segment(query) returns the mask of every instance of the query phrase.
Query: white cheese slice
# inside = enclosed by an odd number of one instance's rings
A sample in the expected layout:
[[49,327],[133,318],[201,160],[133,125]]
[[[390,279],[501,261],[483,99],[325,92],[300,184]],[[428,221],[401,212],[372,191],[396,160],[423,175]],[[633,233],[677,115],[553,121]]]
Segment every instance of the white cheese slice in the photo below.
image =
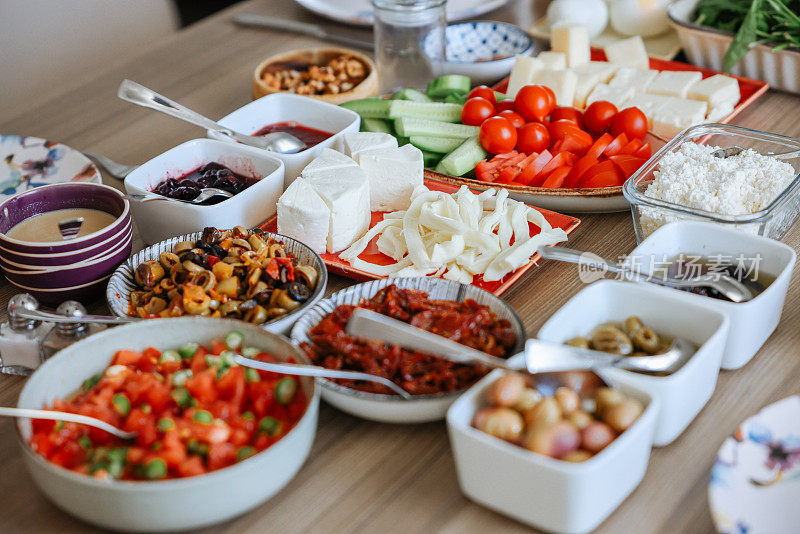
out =
[[718,122],[722,120],[733,112],[735,107],[735,104],[729,101],[725,101],[711,108],[708,112],[706,118],[706,122]]
[[322,253],[326,251],[331,215],[330,208],[311,185],[304,178],[296,178],[279,198],[277,204],[277,230],[279,234],[286,235],[304,243],[317,253]]
[[671,103],[672,97],[667,96],[643,93],[644,94],[636,94],[625,102],[625,107],[637,107],[645,114],[648,120],[648,129],[653,130],[653,119],[656,113],[667,106]]
[[608,61],[618,65],[632,67],[641,70],[645,70],[649,68],[649,60],[645,46],[641,37],[639,35],[610,43],[604,46],[604,50]]
[[717,74],[697,82],[688,88],[687,98],[706,101],[711,108],[729,101],[735,106],[740,99],[740,92],[738,80],[721,74]]
[[659,73],[655,70],[640,70],[630,67],[620,67],[613,77],[608,83],[612,88],[633,88],[635,94],[645,93],[650,85]]
[[344,144],[345,154],[357,162],[359,159],[359,153],[366,150],[397,147],[397,141],[395,137],[389,134],[378,132],[354,132],[344,134]]
[[661,71],[649,86],[646,92],[681,98],[686,98],[689,87],[702,80],[702,73],[695,71]]
[[[598,84],[602,83],[600,74],[596,72],[589,72],[577,75],[576,87],[573,105],[578,108],[583,108],[587,106],[587,98]],[[577,73],[577,69],[573,70]]]
[[554,52],[565,53],[567,66],[571,68],[586,63],[590,60],[590,47],[587,26],[571,24],[555,24],[551,30],[551,45]]
[[509,79],[506,95],[510,98],[515,98],[521,88],[531,83],[535,72],[543,68],[543,62],[536,57],[517,55]]
[[558,106],[572,106],[574,102],[577,82],[577,75],[571,70],[561,70],[543,69],[535,72],[533,78],[532,82],[536,84],[546,85],[552,89],[556,96]]
[[365,171],[369,181],[370,197],[370,210],[375,211],[394,211],[407,209],[411,201],[411,196],[415,187],[423,185],[424,166],[422,153],[417,147],[407,144],[402,147],[367,151],[361,153],[360,162],[361,168]]
[[597,74],[599,77],[599,83],[608,83],[619,69],[618,65],[604,61],[591,61],[577,66],[572,69],[580,76],[584,74]]
[[543,68],[558,70],[567,68],[567,61],[566,54],[560,52],[550,51],[540,52],[537,58],[542,61]]
[[330,224],[327,239],[327,251],[333,253],[338,252],[348,247],[368,229],[371,217],[369,184],[365,171],[359,167],[343,167],[314,175],[308,181],[327,205],[330,210]]
[[668,102],[655,111],[653,115],[653,132],[657,135],[665,137],[673,137],[683,130],[691,126],[705,122],[705,119],[708,107],[707,103],[696,100],[685,99],[670,97]]
[[301,172],[302,177],[308,179],[318,173],[334,169],[345,167],[354,167],[358,165],[353,159],[337,151],[327,148],[322,150],[319,156],[312,160]]
[[632,88],[614,88],[606,84],[597,84],[588,96],[585,103],[587,107],[597,101],[606,101],[610,102],[620,110],[628,106],[627,101],[634,96],[634,92]]

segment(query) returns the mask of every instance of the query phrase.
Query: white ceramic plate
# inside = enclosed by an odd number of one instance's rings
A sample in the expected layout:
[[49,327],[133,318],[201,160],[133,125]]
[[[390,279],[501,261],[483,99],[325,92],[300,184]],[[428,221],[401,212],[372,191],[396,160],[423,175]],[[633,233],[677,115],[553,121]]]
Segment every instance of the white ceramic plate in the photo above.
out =
[[101,175],[93,163],[80,152],[62,144],[35,137],[0,134],[0,201],[13,195],[37,187],[49,184],[72,181],[102,184]]
[[793,395],[766,407],[739,425],[734,433],[722,444],[711,472],[709,488],[709,499],[712,515],[718,532],[728,534],[784,534],[797,533],[800,522],[800,438],[800,395]]
[[[294,0],[299,4],[311,11],[323,17],[350,24],[364,26],[372,26],[374,21],[372,6],[370,0]],[[449,0],[446,5],[447,17],[448,21],[456,21],[476,17],[501,7],[506,4],[509,0]]]

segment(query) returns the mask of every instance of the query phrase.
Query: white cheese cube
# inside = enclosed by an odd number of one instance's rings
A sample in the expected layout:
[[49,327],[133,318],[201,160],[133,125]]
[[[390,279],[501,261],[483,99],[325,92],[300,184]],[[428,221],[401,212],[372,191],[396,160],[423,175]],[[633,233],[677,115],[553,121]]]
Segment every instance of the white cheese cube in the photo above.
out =
[[361,152],[360,162],[361,168],[365,171],[369,181],[370,195],[370,210],[375,211],[394,211],[407,209],[411,202],[411,195],[415,187],[423,185],[424,166],[422,153],[417,147],[407,144],[402,147]]
[[542,61],[535,57],[518,55],[517,54],[514,65],[510,74],[506,95],[510,98],[515,98],[520,89],[526,85],[530,84],[536,71],[544,68]]
[[730,102],[735,106],[740,99],[740,92],[738,80],[721,74],[717,74],[702,80],[692,85],[688,90],[687,97],[693,99],[705,101],[712,108],[726,102]]
[[336,253],[348,247],[367,231],[371,219],[369,185],[365,172],[359,167],[343,167],[323,173],[317,174],[308,181],[327,205],[330,210],[330,222],[326,248],[329,253]]
[[567,68],[567,59],[565,54],[561,52],[550,51],[540,52],[537,58],[542,61],[543,68],[558,70]]
[[645,93],[650,85],[659,73],[655,70],[640,70],[630,67],[622,67],[617,71],[612,79],[607,83],[614,88],[633,88],[635,94]]
[[613,104],[620,110],[627,106],[626,102],[635,95],[631,87],[625,88],[613,88],[606,84],[598,84],[591,92],[588,96],[585,103],[587,107],[597,101],[607,101]]
[[656,113],[668,106],[673,98],[661,95],[643,93],[641,94],[636,94],[625,102],[624,108],[635,107],[641,110],[646,116],[648,120],[648,129],[653,129],[653,119]]
[[608,83],[610,80],[620,68],[618,65],[604,61],[590,61],[588,62],[577,66],[572,69],[580,76],[584,74],[597,74],[599,77],[599,83]]
[[353,167],[357,166],[356,162],[351,158],[337,151],[325,147],[321,153],[306,166],[301,172],[302,177],[308,179],[318,173],[334,169],[345,167]]
[[[577,74],[576,87],[573,106],[580,108],[586,107],[587,103],[587,98],[597,85],[601,83],[601,75],[596,72],[587,72],[589,73]],[[573,70],[577,73],[577,69]]]
[[649,60],[645,46],[641,36],[636,36],[610,43],[604,46],[604,50],[608,61],[618,65],[632,67],[641,70],[645,70],[649,68]]
[[682,98],[686,98],[689,87],[702,80],[702,73],[694,71],[661,71],[649,86],[647,92],[657,94]]
[[551,88],[555,93],[558,106],[572,106],[574,101],[577,82],[577,76],[572,70],[561,70],[543,69],[535,72],[532,83],[545,85]]
[[296,178],[279,198],[277,204],[277,232],[302,242],[318,253],[324,253],[326,249],[331,215],[330,208],[311,185],[304,178]]
[[358,162],[358,156],[361,151],[366,150],[397,147],[397,141],[395,137],[386,133],[376,132],[356,132],[344,134],[344,144],[345,154],[357,162]]
[[555,24],[551,30],[551,44],[553,52],[559,52],[565,54],[567,67],[571,68],[586,63],[590,60],[590,48],[588,32],[587,28],[582,25],[568,24]]
[[653,116],[653,132],[657,135],[665,137],[673,137],[683,130],[691,126],[704,123],[708,107],[706,102],[694,100],[670,97],[668,102],[663,106],[656,110]]
[[711,108],[708,112],[706,118],[706,122],[712,123],[713,122],[719,122],[732,113],[734,112],[735,104],[729,101],[725,101]]

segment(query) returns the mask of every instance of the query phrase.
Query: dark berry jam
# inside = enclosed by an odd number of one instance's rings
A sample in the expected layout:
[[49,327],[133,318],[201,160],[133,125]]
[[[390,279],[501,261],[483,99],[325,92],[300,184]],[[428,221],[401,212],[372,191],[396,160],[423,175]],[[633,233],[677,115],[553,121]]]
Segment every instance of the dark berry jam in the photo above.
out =
[[[256,183],[257,179],[243,176],[220,164],[213,162],[204,165],[182,176],[175,178],[169,178],[157,185],[151,192],[170,198],[181,200],[192,200],[198,196],[203,188],[218,188],[229,192],[235,195]],[[227,199],[220,196],[214,196],[199,204],[208,205],[220,203]]]
[[270,124],[264,127],[252,135],[261,136],[275,132],[285,132],[294,136],[305,143],[310,148],[333,136],[335,134],[315,129],[304,126],[293,121]]

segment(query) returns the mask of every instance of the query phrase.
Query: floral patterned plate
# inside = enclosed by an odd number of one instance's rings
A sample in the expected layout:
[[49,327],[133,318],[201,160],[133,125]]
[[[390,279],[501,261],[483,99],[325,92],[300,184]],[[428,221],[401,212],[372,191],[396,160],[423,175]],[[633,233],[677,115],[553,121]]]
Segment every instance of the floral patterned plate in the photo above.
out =
[[734,434],[723,443],[711,472],[709,491],[710,507],[718,532],[726,534],[786,534],[800,532],[800,395],[794,395],[768,406],[739,425]]
[[35,137],[0,134],[0,201],[15,194],[37,187],[50,184],[71,181],[102,183],[100,173],[91,161],[78,151],[64,145]]

